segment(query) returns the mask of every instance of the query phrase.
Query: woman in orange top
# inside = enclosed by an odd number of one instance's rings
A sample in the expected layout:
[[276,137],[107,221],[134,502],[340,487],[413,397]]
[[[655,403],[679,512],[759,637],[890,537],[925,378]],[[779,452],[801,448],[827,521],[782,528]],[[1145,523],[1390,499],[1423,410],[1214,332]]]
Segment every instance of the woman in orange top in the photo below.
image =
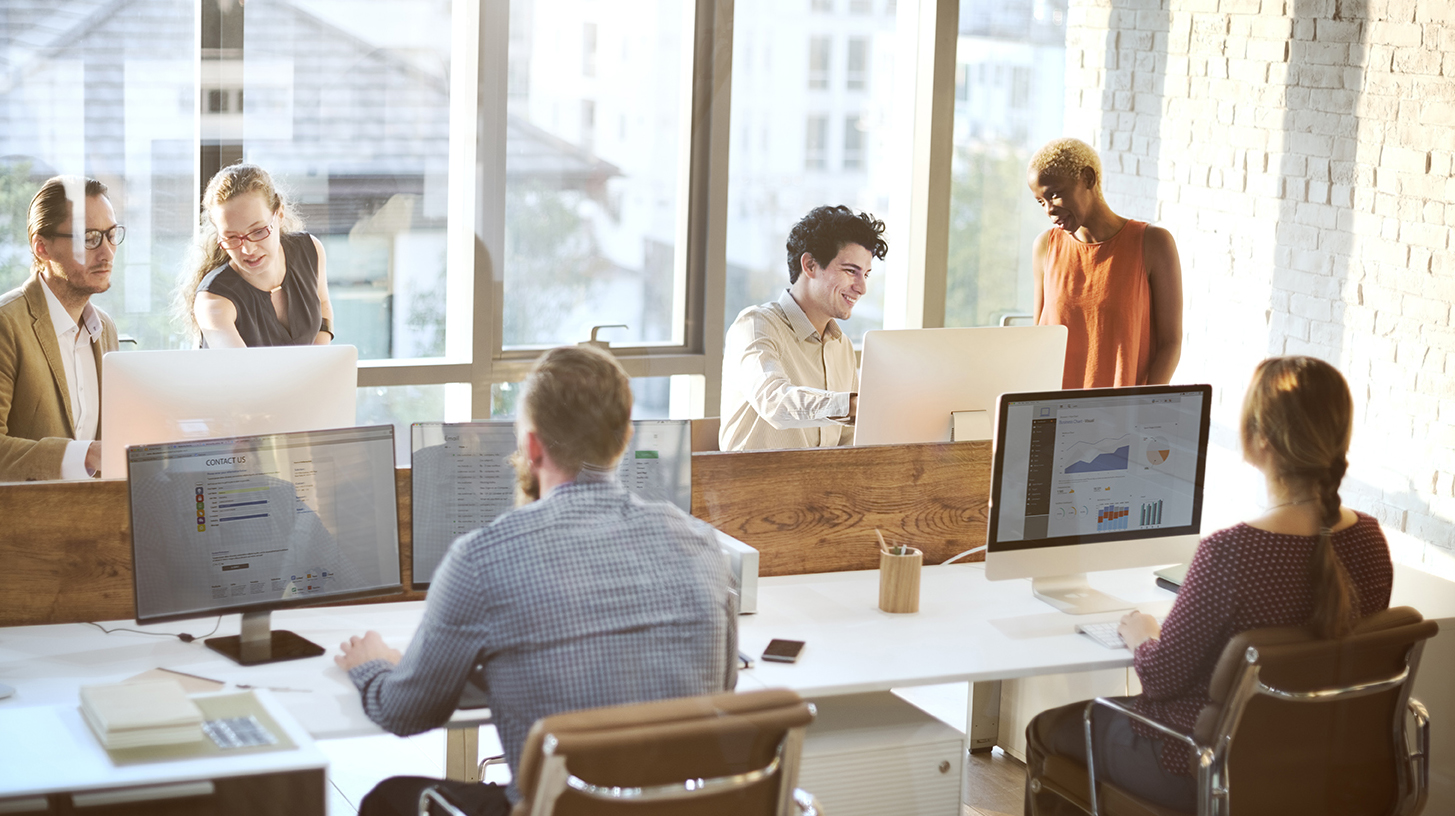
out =
[[1050,141],[1031,158],[1027,181],[1034,196],[1055,226],[1035,239],[1031,264],[1035,283],[1035,314],[1038,325],[1066,325],[1069,332],[1063,383],[1064,389],[1169,383],[1179,361],[1182,338],[1182,295],[1180,263],[1174,240],[1168,230],[1121,217],[1111,210],[1103,197],[1101,164],[1095,150],[1080,140],[1065,138]]

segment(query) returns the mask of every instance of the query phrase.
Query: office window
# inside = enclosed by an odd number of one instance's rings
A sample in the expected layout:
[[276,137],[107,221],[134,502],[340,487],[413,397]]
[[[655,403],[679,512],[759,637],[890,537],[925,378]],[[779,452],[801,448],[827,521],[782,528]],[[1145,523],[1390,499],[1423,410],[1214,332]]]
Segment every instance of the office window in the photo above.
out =
[[833,0],[811,0],[811,8],[813,12],[828,13],[833,13]]
[[844,170],[860,170],[864,168],[863,142],[864,142],[861,120],[859,116],[850,116],[844,120],[844,141],[843,164]]
[[829,83],[831,50],[830,39],[826,37],[812,37],[809,43],[807,88],[817,90],[828,89]]
[[[506,130],[503,344],[505,351],[585,340],[593,325],[627,324],[601,336],[616,346],[680,345],[685,335],[686,268],[678,259],[680,167],[686,131],[681,89],[691,70],[692,4],[656,3],[652,14],[624,14],[607,4],[573,0],[510,0],[510,15],[529,18],[529,30],[513,30],[508,61],[510,72],[529,66],[529,86],[511,102]],[[611,58],[590,60],[595,75],[587,80],[573,60],[561,60],[562,47],[581,48],[583,32],[586,54],[609,54]],[[631,120],[634,139],[615,138],[611,127],[597,129],[597,121]],[[526,84],[508,77],[510,87]]]
[[846,89],[853,91],[864,90],[867,86],[869,39],[862,37],[853,37],[848,40],[847,51]]
[[853,14],[863,15],[872,13],[873,9],[873,0],[849,0],[849,11]]
[[[954,151],[952,163],[946,311],[947,326],[996,325],[1005,315],[1030,314],[1034,291],[1030,271],[1030,248],[1035,237],[1049,224],[1025,189],[1024,170],[1032,152],[1048,140],[1063,135],[1065,48],[1064,4],[1054,0],[1055,14],[1031,14],[1029,9],[983,0],[962,3],[957,51],[957,100],[954,127]],[[992,86],[1005,91],[986,92]]]
[[821,115],[811,115],[806,118],[805,134],[804,170],[821,170],[826,169],[827,160],[828,122],[828,117]]
[[588,77],[596,77],[597,37],[597,27],[595,23],[586,23],[583,28],[583,54],[582,75]]
[[107,183],[118,220],[128,227],[127,239],[117,250],[110,290],[91,301],[113,317],[121,333],[135,337],[142,349],[180,346],[182,331],[169,312],[175,284],[190,245],[196,196],[192,185],[197,153],[193,143],[199,112],[210,119],[236,115],[229,96],[242,82],[204,81],[201,100],[195,82],[197,7],[191,0],[151,0],[124,4],[72,5],[32,3],[0,12],[0,64],[7,65],[7,80],[0,90],[0,292],[18,286],[29,276],[31,258],[26,229],[28,204],[44,179],[57,174],[89,175]]
[[[886,261],[875,261],[869,287],[842,328],[857,344],[866,330],[883,327],[886,281],[894,264],[906,257],[892,230],[905,228],[890,205],[897,178],[891,173],[872,173],[876,163],[898,144],[909,144],[909,118],[895,115],[895,66],[913,66],[913,59],[896,53],[895,18],[876,19],[873,35],[864,35],[864,20],[850,16],[812,17],[797,24],[801,30],[789,30],[775,3],[735,3],[731,121],[753,125],[752,151],[734,138],[729,154],[726,287],[722,309],[727,324],[746,306],[776,299],[788,284],[785,244],[790,228],[816,205],[841,204],[873,214],[890,225],[890,255]],[[804,73],[813,70],[813,60],[804,60],[801,50],[788,51],[768,70],[747,70],[744,66],[747,47],[766,56],[774,39],[764,39],[763,31],[788,44],[833,41],[865,40],[866,87],[847,105],[813,88]],[[795,123],[785,121],[783,111],[803,111],[804,135],[799,138]],[[837,131],[854,119],[854,135]]]

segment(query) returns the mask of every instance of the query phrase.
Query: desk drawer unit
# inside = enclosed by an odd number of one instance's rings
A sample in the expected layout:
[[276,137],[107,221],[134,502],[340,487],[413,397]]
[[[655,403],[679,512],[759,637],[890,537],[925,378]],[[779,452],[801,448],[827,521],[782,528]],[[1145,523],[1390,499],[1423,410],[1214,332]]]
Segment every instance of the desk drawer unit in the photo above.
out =
[[835,816],[882,816],[890,813],[911,816],[956,816],[961,810],[961,786],[965,749],[964,734],[889,692],[874,693],[826,697],[813,700],[819,713],[806,735],[798,786],[820,798],[826,812]]

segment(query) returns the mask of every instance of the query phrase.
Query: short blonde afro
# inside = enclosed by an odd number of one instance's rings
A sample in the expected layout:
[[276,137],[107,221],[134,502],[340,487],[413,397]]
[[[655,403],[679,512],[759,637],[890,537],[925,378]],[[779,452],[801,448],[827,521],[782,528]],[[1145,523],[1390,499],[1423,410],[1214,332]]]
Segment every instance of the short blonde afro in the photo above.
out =
[[1044,172],[1059,178],[1081,179],[1083,169],[1090,168],[1095,174],[1099,188],[1102,177],[1102,171],[1100,159],[1094,148],[1079,139],[1066,137],[1052,140],[1038,150],[1031,158],[1028,167],[1028,173],[1038,175]]

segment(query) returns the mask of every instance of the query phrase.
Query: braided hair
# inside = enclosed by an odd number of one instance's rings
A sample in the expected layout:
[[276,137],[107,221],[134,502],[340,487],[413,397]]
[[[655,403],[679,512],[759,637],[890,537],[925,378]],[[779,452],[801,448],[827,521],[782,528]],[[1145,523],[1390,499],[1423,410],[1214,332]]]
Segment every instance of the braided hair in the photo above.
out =
[[1309,625],[1321,638],[1337,638],[1350,633],[1356,620],[1359,607],[1356,588],[1333,546],[1331,528],[1338,523],[1341,512],[1340,485],[1347,469],[1347,453],[1352,430],[1353,403],[1345,380],[1333,366],[1315,357],[1295,356],[1265,359],[1257,368],[1243,404],[1242,441],[1246,450],[1260,439],[1267,445],[1276,477],[1290,485],[1305,487],[1320,505],[1320,532],[1308,567],[1314,600]]

